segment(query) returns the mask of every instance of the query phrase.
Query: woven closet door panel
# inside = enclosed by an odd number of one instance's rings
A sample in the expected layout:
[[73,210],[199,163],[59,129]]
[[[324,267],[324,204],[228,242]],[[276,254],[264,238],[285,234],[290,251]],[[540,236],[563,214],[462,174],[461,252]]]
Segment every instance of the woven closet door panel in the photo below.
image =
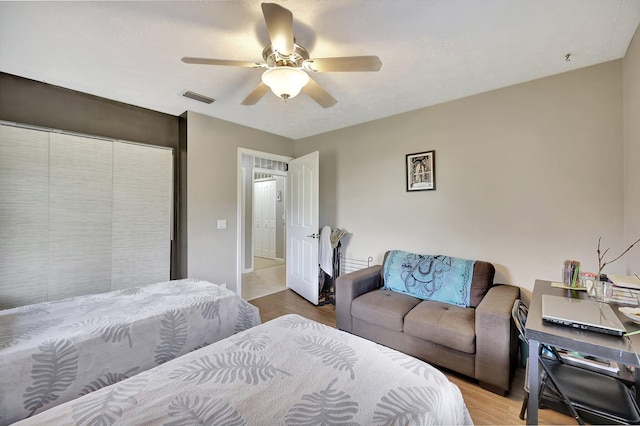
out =
[[109,291],[111,282],[112,198],[112,142],[75,136],[52,133],[50,137],[49,222],[49,258],[50,264],[49,299],[53,300],[80,295]]
[[40,131],[0,125],[0,309],[47,301],[48,273],[48,179],[49,155],[49,133]]
[[113,219],[112,290],[135,287],[143,285],[170,280],[170,261],[172,190],[172,154],[170,150],[139,145],[114,142],[113,185]]

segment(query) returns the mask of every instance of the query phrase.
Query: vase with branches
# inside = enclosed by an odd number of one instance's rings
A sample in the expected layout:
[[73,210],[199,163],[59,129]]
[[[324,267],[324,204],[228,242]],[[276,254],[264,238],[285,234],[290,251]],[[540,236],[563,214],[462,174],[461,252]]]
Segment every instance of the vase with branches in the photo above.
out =
[[622,257],[633,248],[636,244],[640,242],[640,238],[634,242],[625,250],[618,256],[613,259],[609,261],[605,261],[604,258],[610,248],[608,248],[601,252],[601,241],[602,237],[599,237],[597,249],[598,261],[598,271],[597,278],[600,279],[602,272],[606,265],[610,264],[614,262]]

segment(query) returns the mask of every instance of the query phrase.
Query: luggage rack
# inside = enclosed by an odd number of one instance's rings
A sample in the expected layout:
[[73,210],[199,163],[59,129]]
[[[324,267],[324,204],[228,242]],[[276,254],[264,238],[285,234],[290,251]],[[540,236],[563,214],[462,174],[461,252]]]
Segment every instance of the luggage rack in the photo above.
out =
[[335,281],[340,275],[352,272],[369,267],[373,261],[373,257],[370,256],[366,259],[361,259],[347,258],[342,256],[341,243],[339,242],[336,248],[334,248],[333,264],[334,276],[330,277],[323,271],[319,268],[319,276],[320,296],[322,300],[319,301],[318,306],[333,304],[335,307]]
[[341,260],[341,269],[346,273],[354,272],[371,266],[371,264],[373,261],[373,257],[369,256],[366,260],[341,257],[340,262]]

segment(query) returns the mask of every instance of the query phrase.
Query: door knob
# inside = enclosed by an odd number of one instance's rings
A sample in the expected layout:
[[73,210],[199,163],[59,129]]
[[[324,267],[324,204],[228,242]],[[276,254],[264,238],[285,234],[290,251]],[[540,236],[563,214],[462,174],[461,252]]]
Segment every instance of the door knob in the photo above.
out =
[[309,238],[313,238],[315,239],[319,238],[320,235],[318,234],[314,234],[316,233],[306,236]]

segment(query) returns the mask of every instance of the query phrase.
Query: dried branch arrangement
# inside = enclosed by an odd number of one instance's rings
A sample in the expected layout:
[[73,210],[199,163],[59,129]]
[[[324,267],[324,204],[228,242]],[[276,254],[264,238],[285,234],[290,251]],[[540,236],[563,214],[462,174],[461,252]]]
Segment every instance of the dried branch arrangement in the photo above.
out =
[[601,237],[599,237],[597,249],[598,261],[598,267],[599,267],[597,275],[599,278],[605,266],[616,261],[626,254],[626,253],[638,243],[640,242],[640,238],[634,242],[625,250],[617,257],[612,260],[608,261],[604,261],[604,257],[610,249],[608,248],[601,252]]

